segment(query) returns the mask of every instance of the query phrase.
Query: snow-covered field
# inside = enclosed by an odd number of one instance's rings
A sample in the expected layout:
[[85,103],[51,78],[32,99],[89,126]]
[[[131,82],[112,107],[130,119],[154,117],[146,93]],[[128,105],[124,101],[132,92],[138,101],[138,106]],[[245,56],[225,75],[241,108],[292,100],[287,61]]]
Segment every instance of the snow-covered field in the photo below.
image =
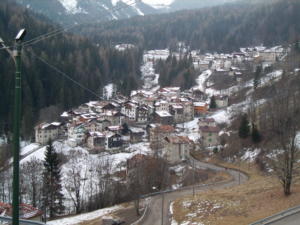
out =
[[[131,145],[125,149],[125,152],[113,154],[108,152],[106,152],[99,154],[90,154],[87,148],[79,147],[72,147],[68,146],[67,141],[61,142],[56,140],[53,145],[57,152],[65,155],[68,160],[62,165],[61,169],[63,193],[65,198],[64,204],[70,212],[74,212],[74,207],[72,199],[75,199],[75,183],[74,176],[78,179],[77,187],[79,187],[80,193],[80,198],[83,200],[87,200],[96,193],[99,186],[99,183],[107,174],[112,175],[117,172],[126,169],[126,161],[137,154],[151,155],[150,143],[146,142]],[[29,154],[21,160],[21,165],[32,160],[38,160],[43,161],[45,157],[46,146],[40,147],[37,143],[32,143],[21,149],[22,155]],[[112,177],[112,179],[118,179],[117,178]]]

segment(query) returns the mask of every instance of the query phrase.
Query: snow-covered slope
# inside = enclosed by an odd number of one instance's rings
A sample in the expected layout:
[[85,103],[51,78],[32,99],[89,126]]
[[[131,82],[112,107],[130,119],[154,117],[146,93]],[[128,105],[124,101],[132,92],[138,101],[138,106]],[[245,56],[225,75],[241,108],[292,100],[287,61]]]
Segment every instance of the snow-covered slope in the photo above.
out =
[[46,16],[55,22],[65,25],[76,24],[85,22],[90,23],[95,23],[110,20],[117,20],[127,18],[134,16],[142,16],[150,14],[165,13],[185,9],[193,9],[222,4],[229,2],[235,1],[237,0],[159,0],[15,0],[27,8]]
[[42,0],[15,0],[24,6],[29,9],[42,14],[46,16],[55,22],[59,23],[63,25],[67,25],[87,22],[88,23],[94,23],[101,22],[107,20],[115,20],[127,18],[140,15],[141,16],[148,14],[156,13],[158,11],[150,5],[144,3],[144,2],[136,0]]

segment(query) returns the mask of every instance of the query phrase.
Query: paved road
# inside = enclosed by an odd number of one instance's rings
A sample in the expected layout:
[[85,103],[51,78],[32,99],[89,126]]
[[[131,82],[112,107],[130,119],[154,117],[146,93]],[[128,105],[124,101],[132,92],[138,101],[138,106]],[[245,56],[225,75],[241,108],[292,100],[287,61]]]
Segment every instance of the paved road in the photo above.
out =
[[[164,193],[164,203],[163,224],[162,221],[162,212],[161,208],[162,204],[162,195],[159,195],[152,198],[149,208],[143,220],[138,225],[170,225],[169,216],[169,206],[171,202],[183,196],[192,195],[193,188],[191,187],[185,190],[172,192],[173,193]],[[233,177],[232,181],[224,183],[211,185],[207,186],[196,187],[196,192],[204,191],[210,189],[220,189],[235,186],[246,181],[248,179],[247,176],[237,171],[228,169],[227,172]],[[224,168],[219,167],[211,164],[195,161],[195,167],[200,168],[207,169],[211,169],[217,171],[224,171]]]
[[272,223],[268,223],[268,224],[273,225],[299,225],[300,223],[300,213],[299,213],[292,215],[277,221]]

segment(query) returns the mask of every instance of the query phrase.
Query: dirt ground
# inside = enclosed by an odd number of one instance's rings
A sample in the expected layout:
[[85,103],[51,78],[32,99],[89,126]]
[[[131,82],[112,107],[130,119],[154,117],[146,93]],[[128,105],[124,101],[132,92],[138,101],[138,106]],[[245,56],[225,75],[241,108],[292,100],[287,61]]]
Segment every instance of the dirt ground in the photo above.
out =
[[284,210],[299,205],[300,203],[300,184],[295,184],[292,189],[292,195],[288,197],[284,196],[282,189],[276,177],[266,176],[260,173],[254,165],[250,166],[248,164],[239,166],[250,175],[250,179],[246,183],[236,187],[222,190],[210,191],[196,195],[196,197],[185,197],[174,202],[174,217],[177,222],[182,223],[186,221],[191,221],[191,223],[207,225],[245,225],[263,218],[267,217]]

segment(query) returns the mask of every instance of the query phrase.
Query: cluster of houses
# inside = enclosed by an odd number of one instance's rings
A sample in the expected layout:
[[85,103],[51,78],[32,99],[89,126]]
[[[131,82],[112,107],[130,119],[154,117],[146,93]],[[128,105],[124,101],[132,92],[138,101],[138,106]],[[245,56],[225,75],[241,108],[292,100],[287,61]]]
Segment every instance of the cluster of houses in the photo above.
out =
[[[264,68],[273,64],[277,61],[282,59],[287,53],[289,51],[281,46],[276,46],[271,48],[267,48],[263,46],[258,46],[256,47],[240,48],[240,52],[234,52],[229,54],[219,53],[211,53],[201,54],[199,50],[195,50],[188,52],[192,58],[195,70],[204,71],[209,69],[215,71],[222,72],[226,72],[230,75],[236,75],[238,76],[242,74],[242,69],[236,66],[246,61],[248,62],[259,63],[263,62]],[[165,60],[171,55],[179,60],[181,58],[186,54],[186,48],[185,51],[171,52],[167,49],[161,50],[150,50],[144,54],[144,62],[154,62],[160,59]]]
[[[181,92],[179,87],[166,87],[155,91],[136,90],[132,92],[130,97],[119,95],[110,100],[94,101],[81,105],[75,109],[62,113],[60,122],[42,123],[35,127],[35,141],[41,144],[47,144],[48,141],[58,139],[67,140],[68,145],[72,147],[81,146],[87,147],[91,153],[98,153],[104,151],[108,151],[112,153],[123,151],[131,144],[142,142],[149,142],[154,153],[166,158],[171,162],[187,160],[190,150],[194,148],[195,143],[187,137],[181,135],[176,129],[176,124],[184,123],[192,120],[196,117],[203,117],[209,112],[209,106],[202,93],[197,90],[187,92]],[[212,141],[207,146],[217,145],[216,140],[212,137]],[[226,104],[219,102],[220,107]],[[214,133],[217,130],[212,129]]]

